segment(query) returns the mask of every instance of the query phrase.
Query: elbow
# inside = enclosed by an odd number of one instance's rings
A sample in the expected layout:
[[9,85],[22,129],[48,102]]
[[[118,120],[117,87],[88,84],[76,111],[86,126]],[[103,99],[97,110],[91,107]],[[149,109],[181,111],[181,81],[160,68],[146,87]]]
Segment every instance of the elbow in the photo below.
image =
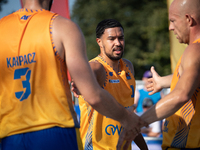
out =
[[101,104],[101,100],[97,97],[95,98],[91,98],[87,99],[88,104],[95,109],[97,109],[100,104]]
[[97,101],[97,99],[94,99],[89,102],[89,103],[94,109],[98,106],[100,102]]
[[[84,93],[85,92],[80,92],[84,94],[81,95],[83,96],[85,101],[92,107],[95,108],[100,104],[101,104],[102,99],[101,92],[102,94],[102,89],[101,88],[98,88],[94,90],[93,88],[91,91],[91,89]],[[89,91],[91,92],[88,92]]]
[[187,92],[182,91],[184,92],[181,92],[177,95],[178,101],[181,106],[188,102],[191,98],[192,97],[187,94],[185,93]]

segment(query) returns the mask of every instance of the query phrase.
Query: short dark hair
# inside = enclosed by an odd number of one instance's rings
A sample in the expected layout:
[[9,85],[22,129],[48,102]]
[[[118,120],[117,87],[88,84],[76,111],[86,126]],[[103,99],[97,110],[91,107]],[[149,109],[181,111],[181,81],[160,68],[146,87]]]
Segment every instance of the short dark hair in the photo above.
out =
[[142,105],[145,109],[146,108],[150,107],[154,105],[152,99],[147,97],[148,98],[144,98],[143,101]]
[[124,32],[124,29],[122,25],[116,20],[112,19],[106,19],[104,20],[99,23],[98,24],[96,28],[96,38],[100,38],[104,32],[105,30],[105,29],[109,28],[120,27],[123,29]]

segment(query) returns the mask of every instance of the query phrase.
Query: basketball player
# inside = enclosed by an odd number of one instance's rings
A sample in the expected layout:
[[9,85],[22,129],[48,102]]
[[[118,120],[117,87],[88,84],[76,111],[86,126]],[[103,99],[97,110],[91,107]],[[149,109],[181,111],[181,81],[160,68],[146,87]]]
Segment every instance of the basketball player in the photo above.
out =
[[86,55],[85,41],[81,31],[77,25],[71,21],[49,11],[53,0],[23,0],[24,8],[17,11],[5,17],[0,20],[0,82],[0,102],[1,108],[0,137],[2,140],[2,150],[55,150],[71,149],[75,150],[82,149],[81,141],[78,130],[79,124],[77,123],[76,114],[73,108],[67,75],[68,70],[86,100],[94,109],[103,114],[118,121],[128,130],[138,135],[138,131],[134,128],[138,122],[138,117],[121,106],[116,101],[107,91],[102,89],[97,82],[88,63]]

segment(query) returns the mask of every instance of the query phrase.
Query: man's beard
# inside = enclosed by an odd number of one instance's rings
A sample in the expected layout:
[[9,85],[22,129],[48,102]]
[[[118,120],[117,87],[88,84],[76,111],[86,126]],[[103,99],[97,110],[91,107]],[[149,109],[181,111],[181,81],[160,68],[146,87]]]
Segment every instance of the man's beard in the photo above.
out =
[[106,50],[105,52],[106,56],[112,60],[114,61],[119,60],[121,59],[123,55],[123,50],[122,53],[120,55],[114,56],[110,54],[106,53]]

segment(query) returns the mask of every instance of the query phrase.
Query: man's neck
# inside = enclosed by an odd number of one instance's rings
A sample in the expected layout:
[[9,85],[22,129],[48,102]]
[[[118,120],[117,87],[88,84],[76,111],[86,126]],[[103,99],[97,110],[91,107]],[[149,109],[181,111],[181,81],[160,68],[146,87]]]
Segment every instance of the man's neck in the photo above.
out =
[[28,0],[27,0],[24,5],[24,8],[29,9],[36,10],[43,9],[48,10],[49,9],[46,3],[47,2],[43,2],[39,3],[39,1],[34,1],[30,0],[32,1]]
[[187,44],[192,44],[193,43],[199,39],[200,39],[200,26],[197,26],[197,25],[191,29],[190,32],[189,39],[189,43]]

